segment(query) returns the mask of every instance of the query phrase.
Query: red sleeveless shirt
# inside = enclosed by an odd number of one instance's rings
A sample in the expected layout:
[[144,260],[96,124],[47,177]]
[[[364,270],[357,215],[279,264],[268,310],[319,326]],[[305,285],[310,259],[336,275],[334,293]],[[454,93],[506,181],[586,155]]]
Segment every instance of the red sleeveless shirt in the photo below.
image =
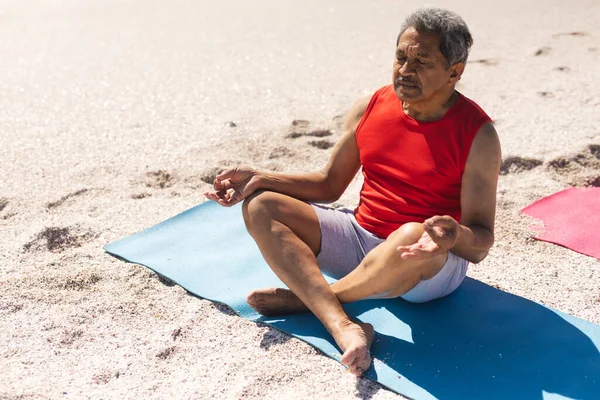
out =
[[360,194],[360,202],[355,211],[357,222],[364,228],[380,237],[385,238],[403,224],[409,222],[421,222],[435,215],[449,215],[460,222],[461,210],[460,198],[462,177],[473,139],[481,127],[491,120],[477,104],[462,95],[440,120],[429,122],[418,121],[404,114],[401,101],[390,84],[378,90],[373,96],[357,128],[356,135],[364,181]]

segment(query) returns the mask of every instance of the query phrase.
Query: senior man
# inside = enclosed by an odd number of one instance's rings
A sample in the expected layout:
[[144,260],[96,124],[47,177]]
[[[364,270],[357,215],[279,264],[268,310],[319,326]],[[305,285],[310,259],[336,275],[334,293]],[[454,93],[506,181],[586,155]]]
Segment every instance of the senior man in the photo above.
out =
[[[372,325],[351,320],[340,304],[370,298],[402,298],[410,302],[425,302],[448,295],[458,287],[465,277],[468,264],[483,261],[493,243],[497,183],[501,160],[501,152],[498,137],[489,117],[472,101],[454,89],[465,68],[472,37],[463,19],[451,11],[429,8],[416,11],[405,20],[398,37],[391,84],[360,100],[349,110],[342,134],[323,170],[304,174],[269,173],[243,167],[226,170],[216,177],[213,191],[204,194],[226,207],[243,200],[243,215],[248,230],[271,268],[290,289],[274,288],[260,289],[249,294],[247,302],[264,316],[310,310],[323,323],[343,352],[341,361],[354,375],[361,375],[371,364],[369,349],[373,336]],[[317,204],[332,202],[340,197],[361,167],[364,180],[358,207],[354,210],[332,208]],[[323,272],[339,279],[328,285]]]

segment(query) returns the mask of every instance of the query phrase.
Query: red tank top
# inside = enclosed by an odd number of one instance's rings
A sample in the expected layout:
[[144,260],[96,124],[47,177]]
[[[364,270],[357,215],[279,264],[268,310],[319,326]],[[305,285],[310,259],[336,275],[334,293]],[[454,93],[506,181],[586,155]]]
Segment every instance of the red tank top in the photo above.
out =
[[403,224],[409,222],[421,222],[435,215],[449,215],[460,222],[461,210],[460,198],[462,176],[473,139],[483,124],[491,121],[484,111],[474,102],[462,95],[440,120],[429,122],[418,121],[404,114],[402,103],[391,85],[379,89],[373,96],[357,128],[356,135],[364,181],[360,194],[360,202],[355,211],[355,217],[360,225],[377,236],[385,238]]

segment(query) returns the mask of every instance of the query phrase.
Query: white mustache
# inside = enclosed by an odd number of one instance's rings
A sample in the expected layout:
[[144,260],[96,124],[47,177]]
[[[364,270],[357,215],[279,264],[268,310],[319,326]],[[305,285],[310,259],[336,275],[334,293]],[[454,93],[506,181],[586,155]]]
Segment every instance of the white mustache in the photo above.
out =
[[396,82],[401,83],[416,86],[417,86],[417,83],[412,81],[400,78],[396,80],[398,81]]

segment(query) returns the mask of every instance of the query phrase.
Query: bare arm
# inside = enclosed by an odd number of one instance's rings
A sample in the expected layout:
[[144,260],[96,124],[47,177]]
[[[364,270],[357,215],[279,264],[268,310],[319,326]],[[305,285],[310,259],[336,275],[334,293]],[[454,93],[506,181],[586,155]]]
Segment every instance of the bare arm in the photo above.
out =
[[343,133],[333,150],[326,166],[321,171],[301,174],[258,173],[259,181],[259,189],[263,189],[282,193],[305,201],[328,202],[335,201],[341,196],[360,168],[359,150],[356,141],[356,129],[365,111],[371,96],[360,99],[354,104],[348,114],[343,129]]
[[494,226],[496,202],[496,190],[501,160],[501,151],[498,136],[492,124],[488,123],[484,125],[476,135],[471,147],[462,179],[461,198],[461,219],[460,223],[450,216],[434,216],[424,221],[423,226],[425,232],[416,244],[398,246],[397,250],[402,253],[402,258],[424,259],[449,251],[473,263],[478,263],[485,258],[494,241]]
[[459,231],[456,243],[450,251],[459,256],[473,263],[478,263],[486,257],[494,241],[494,226],[496,206],[496,193],[499,171],[501,163],[501,150],[498,136],[492,124],[488,123],[483,126],[477,134],[472,144],[462,179],[461,200],[461,206],[462,212]]
[[360,99],[353,105],[348,114],[344,125],[342,135],[332,152],[326,166],[322,170],[314,172],[297,174],[288,174],[257,171],[251,168],[241,167],[225,171],[218,175],[214,184],[214,192],[204,193],[207,197],[225,206],[230,206],[242,200],[257,190],[267,190],[282,193],[301,200],[316,202],[331,202],[336,200],[341,196],[360,168],[359,150],[356,141],[356,129],[368,105],[371,95]]

